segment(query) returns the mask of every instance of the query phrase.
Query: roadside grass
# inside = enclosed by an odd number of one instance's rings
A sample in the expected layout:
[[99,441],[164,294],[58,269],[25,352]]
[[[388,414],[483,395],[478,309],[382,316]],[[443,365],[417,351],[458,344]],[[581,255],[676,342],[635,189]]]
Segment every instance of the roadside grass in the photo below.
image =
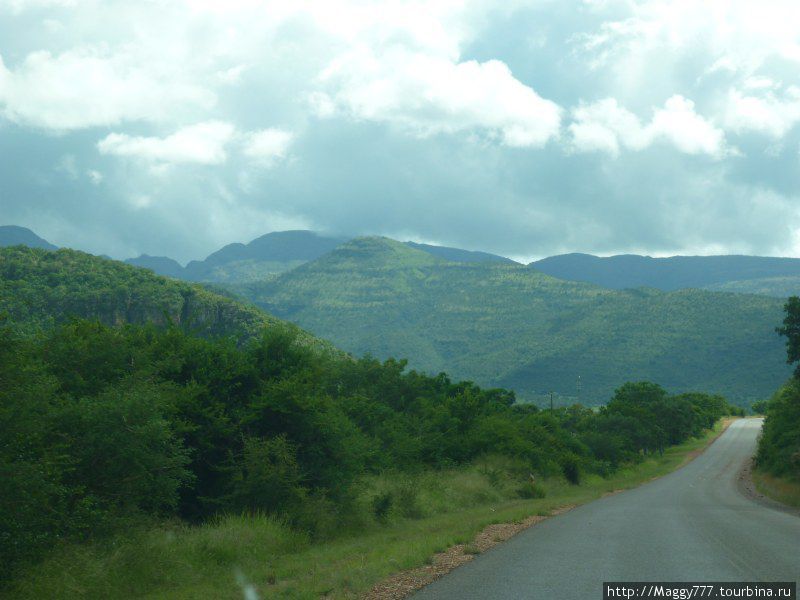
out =
[[[270,516],[227,516],[198,527],[173,522],[133,532],[102,543],[66,545],[57,549],[43,562],[17,578],[3,594],[10,598],[156,598],[160,599],[229,598],[357,598],[390,574],[424,565],[433,555],[459,543],[468,544],[488,524],[520,521],[531,515],[548,515],[560,507],[586,503],[603,495],[632,487],[672,471],[689,461],[722,432],[726,423],[719,422],[713,431],[605,478],[587,475],[577,487],[558,477],[536,483],[546,492],[544,498],[522,499],[519,490],[529,484],[524,466],[505,459],[489,458],[469,467],[410,475],[389,474],[365,480],[364,491],[351,509],[360,515],[340,515],[342,522],[362,522],[362,527],[341,531],[332,539],[314,540]],[[389,499],[380,505],[387,510],[381,519],[375,518],[375,498],[380,495]]]
[[757,489],[765,495],[786,505],[800,508],[800,481],[796,481],[785,478],[778,477],[758,470],[753,470],[752,477]]

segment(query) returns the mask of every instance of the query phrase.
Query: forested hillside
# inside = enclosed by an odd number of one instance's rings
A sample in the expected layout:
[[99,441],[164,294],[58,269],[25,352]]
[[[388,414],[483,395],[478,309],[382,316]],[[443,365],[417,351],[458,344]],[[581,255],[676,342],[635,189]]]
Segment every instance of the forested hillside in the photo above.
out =
[[[247,306],[236,300],[210,291],[198,285],[167,279],[146,270],[108,259],[68,249],[53,251],[17,246],[0,249],[0,315],[20,329],[31,332],[51,327],[75,317],[93,319],[109,325],[154,323],[163,326],[171,324],[201,335],[234,335],[245,338],[258,335],[263,328],[284,324],[254,307]],[[328,345],[302,332],[300,337],[307,343],[321,347]]]
[[789,362],[796,366],[793,375],[761,408],[766,410],[766,416],[756,458],[757,465],[760,470],[773,476],[788,480],[786,487],[791,488],[791,494],[781,500],[800,506],[800,297],[794,296],[789,298],[785,306],[786,314],[780,332],[786,339],[786,356]]
[[411,242],[405,242],[405,244],[413,248],[424,251],[435,256],[452,262],[483,263],[519,264],[508,258],[486,252],[478,251],[472,251],[456,248]]
[[286,271],[325,254],[347,240],[339,238],[325,236],[309,231],[283,231],[266,234],[246,244],[237,243],[229,244],[200,261],[190,261],[185,268],[182,278],[194,281],[229,282],[243,282],[261,279]]
[[[149,268],[158,274],[194,281],[214,282],[234,285],[268,279],[320,257],[348,241],[348,238],[326,236],[310,231],[279,231],[266,234],[246,244],[238,243],[228,244],[201,261],[195,260],[182,267],[174,260],[164,257],[152,257],[145,255],[125,261],[132,264]],[[452,262],[488,262],[516,264],[510,259],[484,252],[410,242],[404,242],[409,246]]]
[[788,275],[777,277],[768,277],[729,281],[722,283],[707,286],[706,289],[717,291],[722,291],[736,293],[753,294],[770,296],[784,299],[800,293],[800,275],[793,276]]
[[522,399],[541,399],[551,390],[564,397],[561,401],[604,402],[621,382],[631,379],[655,380],[673,391],[695,389],[724,394],[742,403],[768,395],[790,373],[782,359],[782,345],[773,328],[781,321],[781,300],[771,298],[687,289],[668,293],[652,290],[610,290],[588,284],[559,280],[524,266],[478,263],[452,263],[385,238],[363,238],[344,245],[333,252],[270,281],[243,287],[239,291],[274,315],[293,321],[356,355],[367,351],[378,357],[406,356],[412,367],[435,373],[441,370],[486,385],[513,388]]
[[796,284],[800,275],[800,259],[794,258],[727,255],[723,256],[679,256],[659,258],[635,255],[623,255],[604,257],[575,253],[550,257],[531,263],[531,267],[558,278],[592,283],[614,289],[649,287],[667,291],[689,288],[701,288],[787,297],[800,291]]

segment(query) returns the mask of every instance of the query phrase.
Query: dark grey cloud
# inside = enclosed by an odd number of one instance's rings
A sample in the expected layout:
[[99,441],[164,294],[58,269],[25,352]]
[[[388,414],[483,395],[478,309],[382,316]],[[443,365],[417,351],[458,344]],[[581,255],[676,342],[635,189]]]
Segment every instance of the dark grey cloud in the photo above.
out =
[[271,230],[304,227],[342,235],[383,234],[531,258],[569,251],[595,252],[796,254],[800,252],[799,149],[800,84],[795,56],[784,49],[800,42],[798,16],[790,2],[769,2],[758,30],[748,24],[745,3],[733,3],[726,22],[719,27],[693,3],[552,2],[478,3],[462,11],[434,2],[421,12],[412,4],[355,5],[346,1],[295,9],[276,4],[256,9],[246,2],[219,12],[203,2],[130,4],[89,0],[74,5],[0,8],[0,223],[25,225],[51,241],[121,258],[141,253],[169,255],[183,261],[200,258],[230,241],[246,241]]

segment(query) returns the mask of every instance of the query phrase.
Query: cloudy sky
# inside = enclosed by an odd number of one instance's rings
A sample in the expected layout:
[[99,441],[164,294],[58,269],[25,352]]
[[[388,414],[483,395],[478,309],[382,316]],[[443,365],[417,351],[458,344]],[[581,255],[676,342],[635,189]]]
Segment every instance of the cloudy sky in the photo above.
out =
[[516,257],[537,257],[566,252],[674,254],[744,253],[800,256],[800,4],[795,0],[663,0],[397,1],[341,0],[260,2],[253,0],[0,0],[0,224],[25,225],[54,243],[121,258],[146,253],[186,260],[203,257],[227,242],[249,240],[268,231],[303,228],[339,234],[375,234],[487,250]]

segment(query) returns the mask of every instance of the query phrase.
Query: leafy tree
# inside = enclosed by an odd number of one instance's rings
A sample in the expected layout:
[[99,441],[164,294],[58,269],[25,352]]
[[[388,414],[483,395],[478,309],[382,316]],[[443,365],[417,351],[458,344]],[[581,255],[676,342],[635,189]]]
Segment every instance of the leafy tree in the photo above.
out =
[[[782,326],[775,329],[781,335],[786,337],[786,345],[787,363],[792,364],[800,361],[800,297],[796,296],[791,296],[784,305],[785,316]],[[798,365],[794,373],[795,377],[800,378],[800,365]]]
[[[655,383],[626,383],[600,412],[578,406],[543,412],[531,405],[517,404],[512,393],[408,370],[406,361],[351,358],[308,347],[294,329],[273,327],[241,343],[229,337],[195,337],[176,325],[110,327],[95,321],[72,320],[31,336],[0,327],[0,472],[5,480],[0,495],[0,532],[7,575],[14,566],[34,559],[56,540],[102,535],[141,517],[179,517],[196,523],[228,511],[262,511],[276,514],[313,533],[331,529],[335,514],[349,511],[363,475],[389,469],[399,472],[464,464],[490,454],[513,458],[540,475],[562,476],[576,485],[585,473],[607,474],[619,466],[694,435],[713,423],[727,405],[723,399],[695,393],[673,398]],[[417,514],[413,490],[390,501],[401,514]],[[384,519],[389,500],[381,500],[374,513]]]
[[769,402],[768,413],[764,423],[756,457],[756,461],[759,468],[778,476],[788,477],[800,482],[800,383],[797,379],[793,379],[780,389],[776,393]]

